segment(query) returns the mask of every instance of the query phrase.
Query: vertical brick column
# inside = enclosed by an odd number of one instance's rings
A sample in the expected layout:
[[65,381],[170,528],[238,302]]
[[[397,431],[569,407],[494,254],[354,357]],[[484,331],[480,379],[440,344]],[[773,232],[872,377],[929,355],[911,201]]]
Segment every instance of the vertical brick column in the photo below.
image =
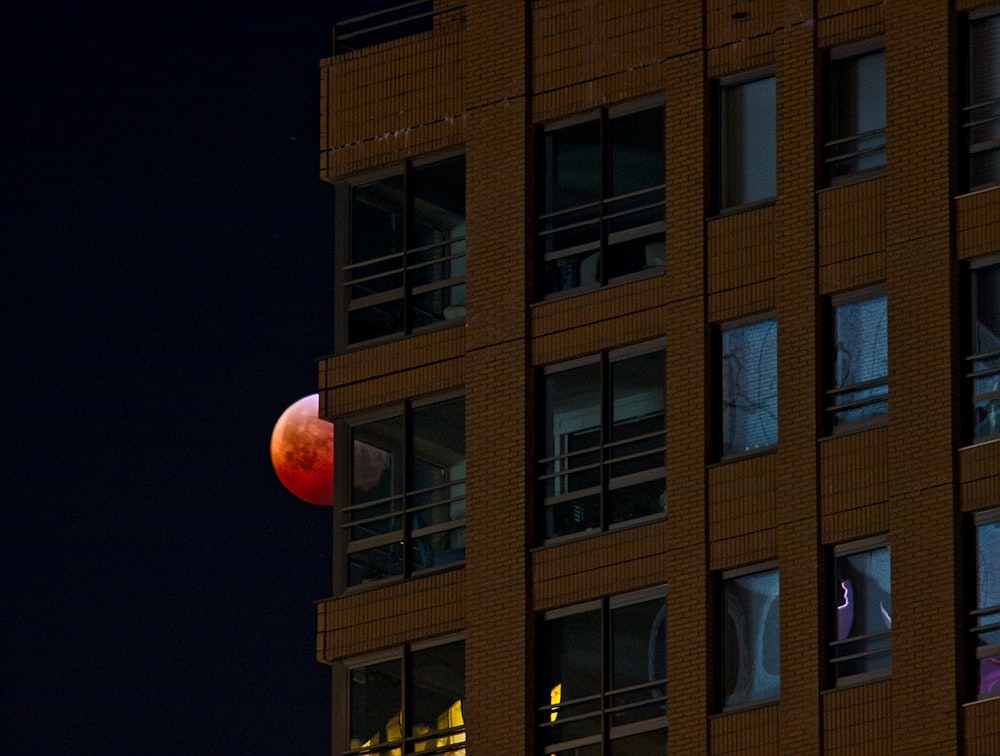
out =
[[954,99],[949,2],[923,2],[918,11],[906,0],[886,3],[887,118],[886,229],[890,405],[888,452],[893,607],[892,734],[894,752],[947,753],[956,749],[956,522],[953,499],[956,314],[950,239],[951,208],[950,139]]
[[464,84],[467,109],[467,318],[466,391],[467,425],[466,713],[470,756],[531,752],[533,693],[530,656],[531,611],[526,557],[530,534],[531,453],[526,438],[533,428],[529,388],[526,293],[530,289],[526,205],[527,188],[531,179],[526,98],[527,64],[527,4],[495,0],[469,0],[466,6],[466,71],[470,73]]
[[778,386],[779,428],[776,467],[776,543],[779,560],[781,601],[781,696],[778,713],[780,753],[819,753],[820,718],[818,672],[820,668],[822,599],[820,575],[816,440],[818,434],[816,409],[819,359],[816,260],[815,154],[812,136],[817,133],[816,86],[815,25],[802,23],[788,28],[775,38],[777,130],[777,198],[774,216],[774,299],[778,324]]
[[709,643],[691,641],[704,638],[706,629],[712,627],[713,614],[708,602],[705,459],[708,445],[705,422],[708,392],[708,335],[706,329],[705,239],[704,220],[706,197],[698,188],[707,186],[706,155],[708,129],[704,55],[700,48],[701,8],[695,3],[678,6],[677,28],[688,30],[687,53],[674,61],[666,86],[666,120],[667,274],[661,279],[666,290],[667,311],[666,334],[667,531],[671,548],[667,556],[666,580],[668,584],[667,645],[669,748],[671,754],[706,754],[709,683]]

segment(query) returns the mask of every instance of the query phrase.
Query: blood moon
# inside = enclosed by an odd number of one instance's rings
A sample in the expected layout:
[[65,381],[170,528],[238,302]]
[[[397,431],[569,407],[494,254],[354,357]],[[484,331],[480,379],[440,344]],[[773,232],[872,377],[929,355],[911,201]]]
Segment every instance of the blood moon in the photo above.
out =
[[277,476],[286,489],[299,498],[314,505],[329,506],[333,504],[333,424],[319,418],[319,394],[313,394],[300,399],[288,407],[280,416],[273,429],[270,444],[271,461]]

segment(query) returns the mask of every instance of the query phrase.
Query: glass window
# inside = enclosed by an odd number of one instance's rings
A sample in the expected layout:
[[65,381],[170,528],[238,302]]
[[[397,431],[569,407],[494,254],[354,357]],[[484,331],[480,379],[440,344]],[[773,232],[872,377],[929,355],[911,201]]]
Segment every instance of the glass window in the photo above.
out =
[[554,124],[543,131],[540,144],[538,245],[542,277],[540,293],[544,296],[581,287],[601,286],[664,265],[664,190],[663,105],[643,106],[632,105],[605,110],[569,123]]
[[773,446],[777,443],[777,387],[776,320],[770,318],[746,324],[723,326],[720,336],[721,357],[718,364],[721,374],[719,381],[719,435],[722,456],[741,453]]
[[831,360],[827,394],[827,409],[830,430],[836,432],[850,425],[879,419],[888,413],[887,301],[883,290],[870,289],[839,296],[833,299],[831,330]]
[[339,273],[346,326],[345,342],[351,344],[407,333],[442,322],[464,318],[465,292],[465,156],[457,156],[429,163],[406,163],[388,176],[344,185],[342,194],[349,199],[349,245]]
[[433,401],[425,401],[383,412],[380,416],[351,423],[351,504],[343,509],[341,526],[345,534],[348,586],[408,574],[465,560],[465,436],[464,397]]
[[540,635],[538,739],[541,753],[564,753],[604,755],[666,753],[666,690],[665,601],[663,588],[655,588],[547,613],[543,619]]
[[973,660],[975,667],[975,694],[980,698],[1000,696],[1000,509],[993,509],[977,515],[975,525],[975,604],[970,613],[970,628],[972,639]]
[[662,343],[624,349],[548,369],[543,377],[541,404],[543,414],[539,481],[544,503],[543,532],[546,539],[609,528],[628,521],[665,512],[664,433],[664,355]]
[[827,133],[824,145],[824,166],[827,185],[835,184],[848,177],[879,171],[885,164],[885,56],[880,39],[831,51],[828,67]]
[[778,697],[780,690],[780,669],[779,574],[777,568],[750,572],[742,571],[723,576],[721,587],[722,594],[719,663],[722,708],[745,705]]
[[882,537],[883,544],[870,549],[874,542],[842,545],[835,549],[832,604],[835,608],[833,638],[830,642],[829,658],[832,680],[839,684],[888,675],[891,665],[891,634],[892,618],[890,549]]
[[966,25],[964,106],[962,113],[963,138],[966,154],[966,189],[973,190],[994,185],[1000,181],[1000,6],[991,6],[969,14]]
[[1000,257],[991,257],[969,267],[968,292],[966,366],[966,391],[971,403],[971,414],[969,421],[971,440],[978,441],[1000,438]]
[[773,75],[766,75],[750,80],[743,76],[731,83],[723,82],[720,87],[718,105],[719,128],[717,193],[719,209],[724,210],[772,198],[776,195],[776,120],[775,79]]
[[464,701],[464,641],[457,640],[443,643],[425,644],[391,652],[382,659],[364,663],[348,662],[348,747],[344,754],[380,754],[387,756],[425,752],[440,754],[465,754]]

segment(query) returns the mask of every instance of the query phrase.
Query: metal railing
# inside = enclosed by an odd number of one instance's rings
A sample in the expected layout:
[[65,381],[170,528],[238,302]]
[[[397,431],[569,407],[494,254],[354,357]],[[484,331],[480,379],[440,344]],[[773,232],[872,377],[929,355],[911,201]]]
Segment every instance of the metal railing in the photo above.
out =
[[334,55],[340,55],[433,29],[436,24],[441,23],[445,15],[460,13],[464,8],[464,3],[457,3],[442,7],[435,7],[435,0],[414,0],[381,10],[334,23]]

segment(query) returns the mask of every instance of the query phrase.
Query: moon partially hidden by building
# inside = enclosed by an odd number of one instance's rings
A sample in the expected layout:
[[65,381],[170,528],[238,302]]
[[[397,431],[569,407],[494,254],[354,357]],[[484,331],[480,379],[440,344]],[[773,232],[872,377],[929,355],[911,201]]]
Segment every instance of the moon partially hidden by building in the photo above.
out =
[[319,418],[319,394],[313,394],[297,400],[281,414],[273,429],[270,445],[271,461],[278,478],[288,491],[297,497],[314,505],[329,506],[333,504],[333,424]]

